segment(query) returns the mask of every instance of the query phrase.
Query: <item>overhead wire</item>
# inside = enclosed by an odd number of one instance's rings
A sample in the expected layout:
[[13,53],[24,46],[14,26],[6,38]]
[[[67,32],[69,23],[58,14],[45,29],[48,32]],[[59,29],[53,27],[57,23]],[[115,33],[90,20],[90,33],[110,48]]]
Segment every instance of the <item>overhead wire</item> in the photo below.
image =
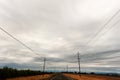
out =
[[[90,43],[94,42],[95,44],[94,40],[95,40],[99,37],[99,39],[102,35],[99,34],[102,32],[106,27],[107,29],[107,25],[120,13],[120,9],[106,22],[100,29],[101,30],[97,30],[99,31],[95,33],[93,37],[92,35],[92,38],[89,40],[88,41],[84,47],[82,47],[82,51],[84,54],[86,52],[88,48]],[[119,19],[116,23],[111,26],[108,30],[103,33],[104,34],[105,33],[113,27],[120,22],[120,21]],[[100,35],[101,36],[99,36],[99,35]],[[78,48],[78,50],[79,50],[79,49]],[[84,51],[85,52],[83,52],[83,51]],[[82,59],[82,58],[81,57],[81,59]]]
[[0,30],[1,30],[5,33],[10,37],[15,40],[26,48],[36,55],[39,55],[40,56],[38,53],[34,52],[34,50],[28,46],[20,40],[15,37],[6,30],[4,29],[0,26]]
[[[97,31],[93,37],[92,35],[92,38],[87,42],[85,47],[82,47],[84,51],[84,53],[87,49],[90,43],[94,42],[94,40],[98,37],[100,36],[98,36],[106,27],[107,29],[107,26],[114,18],[115,17],[120,13],[120,9],[107,21],[98,31],[98,33]],[[113,24],[116,25],[116,24],[117,23]],[[114,27],[113,25],[112,27]],[[118,24],[118,21],[117,22]],[[107,32],[107,31],[106,30],[106,32]]]
[[[117,14],[120,13],[120,10],[118,10],[107,22],[102,26],[104,27],[101,27],[99,31],[86,43],[86,47],[84,47],[86,51],[87,50],[87,46],[97,38],[97,37],[106,27],[112,20],[113,18],[114,20],[114,16],[115,18]],[[11,37],[12,38],[25,47],[32,52],[37,55],[40,55],[37,53],[35,53],[33,49],[28,46],[20,40],[15,37],[7,31],[1,27],[0,26],[0,30],[1,30]]]

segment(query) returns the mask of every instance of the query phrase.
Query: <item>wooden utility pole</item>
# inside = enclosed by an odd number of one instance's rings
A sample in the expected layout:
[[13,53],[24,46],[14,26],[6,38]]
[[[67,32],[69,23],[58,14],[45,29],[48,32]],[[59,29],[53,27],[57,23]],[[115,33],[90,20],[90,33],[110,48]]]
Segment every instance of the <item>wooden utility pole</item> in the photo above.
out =
[[43,70],[43,72],[45,72],[46,64],[46,58],[44,58]]
[[81,72],[81,70],[80,67],[81,69],[80,64],[80,55],[78,51],[78,59],[79,71],[79,75]]
[[56,65],[54,68],[54,72],[56,72]]
[[68,64],[67,66],[67,73],[68,71]]

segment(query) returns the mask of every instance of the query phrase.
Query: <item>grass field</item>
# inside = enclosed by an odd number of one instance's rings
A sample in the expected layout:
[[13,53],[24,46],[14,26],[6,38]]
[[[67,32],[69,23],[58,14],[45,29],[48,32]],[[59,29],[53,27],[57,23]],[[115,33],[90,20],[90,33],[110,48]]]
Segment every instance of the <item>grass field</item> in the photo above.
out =
[[[106,76],[100,75],[86,74],[82,74],[81,76],[77,74],[69,74],[65,73],[62,75],[64,75],[73,79],[74,80],[120,80],[120,77]],[[6,80],[48,80],[54,75],[52,74],[47,74],[43,75],[38,75],[34,76],[22,77],[12,78]]]
[[120,77],[107,76],[99,75],[86,74],[82,74],[80,77],[78,74],[63,74],[66,76],[76,80],[120,80]]
[[25,77],[21,77],[6,79],[9,80],[46,80],[52,76],[52,74],[45,74],[43,75],[31,76]]

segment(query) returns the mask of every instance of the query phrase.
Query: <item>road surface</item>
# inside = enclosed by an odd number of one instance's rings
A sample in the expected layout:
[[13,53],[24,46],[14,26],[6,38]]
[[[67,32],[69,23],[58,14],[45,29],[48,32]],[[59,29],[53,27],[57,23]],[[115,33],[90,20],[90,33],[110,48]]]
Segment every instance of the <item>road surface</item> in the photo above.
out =
[[74,80],[70,78],[63,75],[64,74],[59,73],[57,74],[50,79],[51,80]]

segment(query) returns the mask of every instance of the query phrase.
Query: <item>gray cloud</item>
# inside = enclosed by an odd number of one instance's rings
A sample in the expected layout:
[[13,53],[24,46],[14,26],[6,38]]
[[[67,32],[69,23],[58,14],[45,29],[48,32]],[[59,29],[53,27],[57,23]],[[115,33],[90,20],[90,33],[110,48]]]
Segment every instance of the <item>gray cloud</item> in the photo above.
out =
[[[86,50],[86,43],[94,36],[96,32],[98,32],[102,25],[119,9],[120,1],[118,0],[106,0],[102,1],[96,0],[91,1],[87,0],[43,0],[25,0],[27,1],[21,0],[11,0],[13,1],[5,0],[1,0],[0,3],[0,25],[6,30],[18,39],[20,40],[33,49],[36,53],[33,53],[28,50],[16,41],[11,38],[3,32],[0,29],[0,59],[1,67],[5,66],[6,65],[12,65],[17,67],[15,68],[20,68],[20,69],[24,68],[39,69],[39,66],[42,66],[44,56],[46,58],[48,63],[47,67],[62,67],[67,65],[65,64],[69,64],[72,68],[73,67],[77,66],[77,58],[76,54],[79,50],[81,54],[82,66],[82,68],[87,67],[88,72],[91,69],[88,67],[93,67],[92,70],[97,70],[97,67],[102,67],[98,69],[100,70],[105,67],[107,67],[110,69],[104,69],[107,71],[117,71],[113,68],[116,67],[120,67],[119,62],[119,54],[120,56],[119,49],[120,45],[119,43],[120,39],[119,34],[118,36],[120,30],[119,26],[120,24],[119,23],[112,28],[110,27],[119,20],[120,14],[117,15],[110,23],[101,33],[98,37],[97,39],[93,40],[93,42],[88,45],[87,49],[88,50],[84,52],[83,48],[84,46]],[[40,56],[36,55],[37,52]],[[26,64],[27,66],[24,65]]]

